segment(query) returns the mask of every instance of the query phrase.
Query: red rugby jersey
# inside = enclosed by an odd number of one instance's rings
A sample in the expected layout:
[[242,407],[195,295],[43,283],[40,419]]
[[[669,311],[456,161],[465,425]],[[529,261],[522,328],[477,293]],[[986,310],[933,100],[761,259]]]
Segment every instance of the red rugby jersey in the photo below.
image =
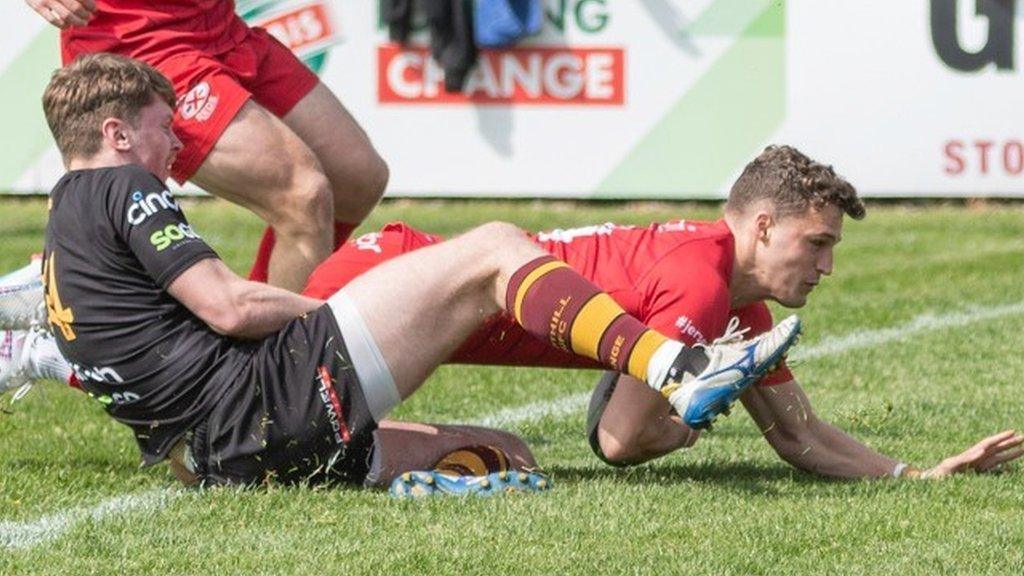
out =
[[110,52],[142,59],[153,65],[165,58],[181,52],[197,50],[213,55],[227,51],[247,34],[247,25],[235,13],[234,0],[95,0],[96,10],[86,26],[65,28],[61,32],[62,59],[66,65],[81,53]]
[[[731,310],[729,287],[734,255],[734,239],[724,221],[710,222],[678,221],[641,228],[611,224],[538,233],[534,238],[544,249],[565,262],[611,295],[629,313],[665,335],[690,345],[710,342],[723,335],[731,317],[739,318],[739,329],[749,328],[746,338],[768,331],[774,323],[765,303],[758,303]],[[495,365],[603,368],[599,363],[563,352],[526,333],[506,314],[492,319],[468,339],[453,356],[450,362]],[[312,274],[304,295],[325,299],[360,274],[385,260],[442,240],[401,223],[386,225],[379,233],[371,233],[348,242]],[[758,383],[763,386],[781,383],[794,379],[785,364]]]

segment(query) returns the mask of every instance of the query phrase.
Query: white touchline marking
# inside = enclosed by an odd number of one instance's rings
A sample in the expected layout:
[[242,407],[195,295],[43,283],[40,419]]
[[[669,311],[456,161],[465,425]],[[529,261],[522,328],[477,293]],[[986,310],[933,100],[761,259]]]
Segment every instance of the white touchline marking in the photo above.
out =
[[[985,320],[991,320],[1024,313],[1024,301],[990,308],[974,307],[944,315],[922,314],[903,324],[887,328],[854,332],[826,340],[813,346],[796,348],[791,356],[794,362],[806,361],[901,340],[918,333],[958,327]],[[540,401],[509,409],[505,409],[474,422],[475,425],[507,428],[552,417],[564,416],[578,412],[585,408],[590,396],[590,391],[561,397],[546,401]]]
[[828,339],[816,345],[805,348],[796,348],[792,357],[794,361],[804,361],[901,340],[921,332],[934,331],[963,326],[981,321],[992,320],[1024,313],[1024,302],[989,307],[971,307],[947,314],[935,315],[930,313],[920,314],[904,324],[887,328],[851,333],[847,335]]
[[0,549],[28,549],[58,539],[79,523],[90,520],[98,522],[110,517],[124,514],[159,510],[168,504],[170,500],[181,494],[180,490],[158,489],[140,493],[124,495],[109,498],[92,507],[74,508],[45,516],[30,522],[0,522]]
[[[75,508],[49,515],[27,522],[0,521],[0,549],[27,549],[55,540],[81,522],[88,520],[98,521],[128,513],[157,511],[184,492],[176,489],[167,490],[160,489],[110,498],[92,507]],[[922,314],[901,325],[881,329],[856,332],[830,339],[813,346],[797,349],[793,356],[794,361],[804,361],[901,340],[917,333],[958,327],[985,320],[991,320],[1024,313],[1024,302],[986,308],[976,307],[944,315]],[[584,409],[591,392],[583,392],[502,410],[473,422],[474,425],[509,428],[551,417],[567,416]]]
[[504,409],[471,423],[474,425],[488,427],[508,427],[553,416],[564,416],[579,411],[590,398],[590,391],[561,397],[546,401],[540,401],[512,408]]

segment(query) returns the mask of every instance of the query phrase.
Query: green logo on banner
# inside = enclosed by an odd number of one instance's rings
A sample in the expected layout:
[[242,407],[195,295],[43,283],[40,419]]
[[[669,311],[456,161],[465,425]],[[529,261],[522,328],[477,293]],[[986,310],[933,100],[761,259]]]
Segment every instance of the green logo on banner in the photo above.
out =
[[[764,0],[717,0],[683,30],[663,30],[684,42],[703,36],[735,37],[735,41],[690,87],[687,91],[609,173],[592,194],[597,198],[716,198],[729,181],[766,143],[785,119],[785,2]],[[659,18],[659,22],[669,22],[670,18]]]
[[335,26],[330,14],[327,0],[312,3],[289,0],[239,0],[236,4],[236,12],[248,25],[263,27],[296,54],[310,69],[319,74],[325,66],[329,49],[340,41],[335,30]]

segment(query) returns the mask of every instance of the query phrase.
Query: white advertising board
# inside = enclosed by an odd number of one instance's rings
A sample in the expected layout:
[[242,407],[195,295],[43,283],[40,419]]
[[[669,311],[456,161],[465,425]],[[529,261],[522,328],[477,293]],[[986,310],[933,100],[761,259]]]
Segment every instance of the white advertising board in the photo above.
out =
[[[391,167],[390,196],[506,196],[584,198],[721,198],[745,163],[769,143],[791,143],[845,175],[867,196],[1024,196],[1024,8],[1020,0],[860,0],[546,0],[543,32],[506,51],[483,51],[462,95],[444,92],[442,71],[427,53],[428,32],[417,30],[407,48],[391,44],[376,1],[366,0],[240,0],[237,10],[251,23],[264,25],[304,59],[359,120]],[[41,91],[58,60],[57,34],[24,4],[8,6],[0,30],[0,104],[5,154],[0,157],[0,191],[45,192],[60,174],[60,162],[38,108]]]

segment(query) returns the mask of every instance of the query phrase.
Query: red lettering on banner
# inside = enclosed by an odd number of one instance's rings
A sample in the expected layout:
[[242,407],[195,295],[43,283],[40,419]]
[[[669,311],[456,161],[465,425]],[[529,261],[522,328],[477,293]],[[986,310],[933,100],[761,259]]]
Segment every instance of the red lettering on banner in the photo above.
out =
[[325,5],[321,3],[316,3],[277,14],[264,21],[259,21],[254,24],[262,27],[293,51],[299,51],[309,46],[329,40],[334,34],[333,26]]
[[389,43],[378,48],[378,99],[380,103],[493,104],[565,105],[622,105],[625,100],[625,54],[622,48],[525,47],[499,51],[482,51],[475,69],[467,80],[463,93],[451,94],[444,91],[444,72],[424,48],[404,48]]
[[1019,141],[1010,141],[1005,144],[1003,148],[1003,164],[1006,171],[1012,175],[1020,175],[1024,170],[1024,145]]
[[974,145],[978,152],[978,156],[980,165],[980,174],[988,174],[989,170],[988,157],[988,152],[994,143],[991,141],[975,141]]
[[1001,141],[989,139],[977,138],[975,139],[951,139],[943,145],[943,155],[945,160],[944,171],[948,176],[958,176],[968,173],[984,176],[990,175],[1019,176],[1024,174],[1024,141],[1013,139]]
[[945,172],[950,175],[959,175],[965,170],[965,162],[962,155],[963,151],[963,143],[959,141],[948,141],[944,148],[946,157],[948,161],[945,167]]

